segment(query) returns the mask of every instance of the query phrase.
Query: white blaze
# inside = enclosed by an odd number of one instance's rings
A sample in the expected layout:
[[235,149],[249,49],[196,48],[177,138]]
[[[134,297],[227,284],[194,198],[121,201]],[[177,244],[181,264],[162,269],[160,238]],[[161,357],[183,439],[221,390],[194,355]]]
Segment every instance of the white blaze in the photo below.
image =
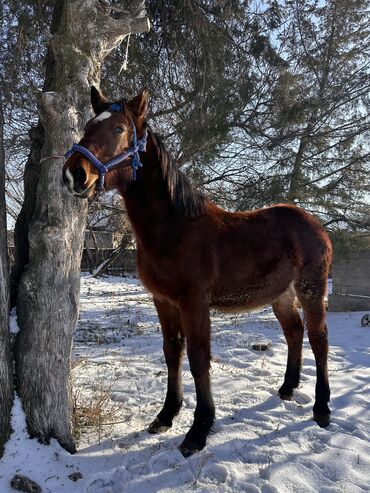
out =
[[112,114],[112,113],[108,111],[105,111],[93,119],[93,123],[94,121],[95,123],[106,119],[110,117]]
[[66,169],[66,176],[68,180],[69,184],[68,188],[72,193],[73,189],[74,181],[73,176],[69,169]]

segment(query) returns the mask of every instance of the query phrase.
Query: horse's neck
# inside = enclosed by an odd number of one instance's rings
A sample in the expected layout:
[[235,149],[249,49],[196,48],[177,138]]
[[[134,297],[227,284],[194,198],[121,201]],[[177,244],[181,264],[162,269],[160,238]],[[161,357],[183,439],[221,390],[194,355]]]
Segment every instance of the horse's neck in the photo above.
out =
[[136,237],[139,242],[152,248],[159,247],[162,242],[165,241],[165,237],[171,229],[171,224],[173,220],[173,207],[171,203],[160,165],[150,143],[148,152],[142,156],[142,162],[143,166],[138,172],[138,178],[136,183],[132,184],[128,190],[122,193],[125,203],[128,216]]

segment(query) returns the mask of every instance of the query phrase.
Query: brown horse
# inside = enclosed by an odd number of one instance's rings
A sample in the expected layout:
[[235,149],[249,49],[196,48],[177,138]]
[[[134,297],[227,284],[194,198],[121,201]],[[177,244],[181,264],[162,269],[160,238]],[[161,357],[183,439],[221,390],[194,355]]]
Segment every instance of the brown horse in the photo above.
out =
[[[163,432],[170,427],[182,404],[181,363],[186,343],[191,372],[195,382],[197,401],[193,423],[180,447],[185,457],[204,447],[215,417],[215,410],[210,387],[210,307],[230,312],[247,310],[270,304],[283,329],[288,345],[288,355],[285,379],[279,390],[281,399],[290,399],[299,382],[300,376],[304,327],[295,303],[297,296],[304,313],[309,339],[316,361],[317,379],[313,417],[322,428],[329,424],[330,412],[328,405],[330,394],[327,369],[328,344],[324,302],[329,265],[331,261],[331,245],[327,234],[315,218],[298,207],[282,204],[249,212],[233,213],[221,209],[196,190],[174,164],[159,137],[145,123],[149,92],[145,89],[131,101],[110,102],[92,87],[92,106],[97,116],[88,122],[80,146],[91,151],[93,159],[75,149],[64,165],[63,178],[71,193],[84,198],[91,198],[102,179],[94,159],[101,165],[131,148],[133,157],[125,157],[104,175],[106,190],[118,189],[123,198],[137,241],[137,262],[140,279],[153,296],[163,333],[165,357],[168,369],[168,386],[164,406],[149,427],[149,433]],[[134,157],[138,168],[137,137],[142,145],[140,155],[142,166],[134,177],[131,167]]]

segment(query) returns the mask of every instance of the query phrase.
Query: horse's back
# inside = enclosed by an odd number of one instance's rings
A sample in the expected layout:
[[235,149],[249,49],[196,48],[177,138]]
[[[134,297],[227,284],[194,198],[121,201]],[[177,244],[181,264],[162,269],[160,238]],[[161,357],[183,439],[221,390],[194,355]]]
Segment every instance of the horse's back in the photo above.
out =
[[224,223],[224,228],[217,228],[222,232],[218,235],[221,242],[227,243],[228,239],[238,247],[238,239],[242,242],[244,249],[257,261],[260,256],[277,257],[284,257],[288,252],[291,259],[300,263],[310,263],[311,259],[320,259],[324,255],[331,261],[331,242],[324,228],[316,218],[301,208],[288,204],[278,204],[272,206],[246,212],[233,213],[217,208],[210,211],[210,217],[216,216],[218,221]]
[[291,205],[280,204],[278,205],[249,212],[229,213],[220,209],[211,209],[211,215],[216,216],[215,221],[224,225],[218,225],[218,240],[214,241],[213,256],[217,264],[216,273],[211,292],[211,305],[222,310],[234,311],[253,308],[271,303],[299,279],[301,272],[305,269],[327,273],[331,257],[331,246],[327,233],[316,219],[302,209]]

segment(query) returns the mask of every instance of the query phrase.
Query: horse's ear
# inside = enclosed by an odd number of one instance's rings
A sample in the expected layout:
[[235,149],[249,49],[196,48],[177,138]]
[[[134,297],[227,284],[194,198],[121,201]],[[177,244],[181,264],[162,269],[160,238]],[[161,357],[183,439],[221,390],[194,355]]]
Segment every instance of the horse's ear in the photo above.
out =
[[149,101],[149,91],[147,86],[145,86],[143,90],[136,96],[128,102],[128,104],[135,116],[139,118],[144,118],[146,115],[148,109]]
[[106,109],[109,103],[108,99],[94,86],[91,86],[91,103],[95,114],[99,114],[100,113]]

